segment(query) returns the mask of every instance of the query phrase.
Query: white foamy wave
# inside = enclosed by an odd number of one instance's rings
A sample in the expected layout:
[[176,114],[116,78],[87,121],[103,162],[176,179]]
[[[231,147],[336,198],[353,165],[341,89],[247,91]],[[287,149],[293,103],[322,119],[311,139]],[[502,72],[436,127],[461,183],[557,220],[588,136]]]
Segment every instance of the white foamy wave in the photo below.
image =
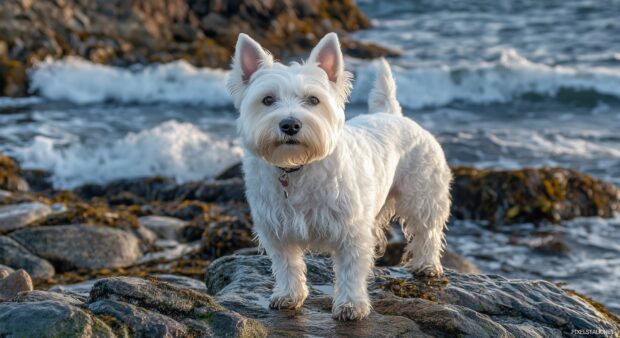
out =
[[83,59],[75,57],[69,57],[62,60],[55,61],[48,59],[34,66],[29,72],[30,80],[30,90],[46,98],[54,100],[64,100],[77,103],[96,103],[108,101],[115,101],[125,103],[142,103],[167,102],[189,104],[200,104],[208,106],[219,106],[231,104],[231,100],[226,88],[226,81],[228,72],[220,69],[197,68],[182,60],[166,64],[155,64],[143,67],[120,68],[92,63]]
[[17,108],[31,105],[39,103],[43,101],[41,98],[37,97],[12,98],[10,97],[0,97],[0,108]]
[[[545,96],[554,96],[562,89],[571,89],[577,91],[592,91],[600,95],[620,97],[620,69],[606,68],[587,68],[581,69],[559,66],[550,66],[529,61],[514,50],[505,50],[499,61],[466,68],[448,67],[403,69],[394,66],[394,74],[398,87],[398,98],[403,106],[411,109],[445,105],[458,101],[478,104],[507,102],[529,93]],[[228,74],[225,70],[195,67],[184,61],[127,69],[95,64],[75,57],[71,57],[57,61],[47,60],[36,65],[30,72],[31,90],[46,98],[54,100],[65,100],[77,103],[95,103],[107,101],[147,103],[162,102],[203,105],[213,107],[233,105],[225,84]],[[351,102],[365,104],[375,76],[375,69],[370,62],[357,62],[354,71],[356,79]]]
[[52,172],[54,187],[71,188],[84,183],[105,183],[116,179],[160,175],[173,177],[180,182],[198,180],[215,176],[231,165],[239,161],[242,151],[234,139],[222,139],[206,132],[191,124],[170,120],[151,129],[144,130],[138,133],[130,133],[123,138],[106,144],[89,145],[75,144],[64,146],[52,139],[41,136],[37,136],[31,145],[16,151],[16,155],[24,167],[45,169]]
[[[547,96],[555,96],[561,89],[584,90],[593,91],[601,95],[620,97],[620,69],[602,68],[592,68],[582,69],[533,63],[511,49],[503,52],[499,61],[495,63],[484,63],[472,68],[455,68],[447,66],[436,68],[412,69],[400,69],[395,67],[394,75],[398,86],[398,99],[403,106],[413,109],[431,106],[441,106],[458,101],[480,104],[510,101],[525,94],[531,93]],[[374,67],[367,65],[359,68],[356,73],[356,83],[351,101],[357,103],[365,103],[375,75]]]

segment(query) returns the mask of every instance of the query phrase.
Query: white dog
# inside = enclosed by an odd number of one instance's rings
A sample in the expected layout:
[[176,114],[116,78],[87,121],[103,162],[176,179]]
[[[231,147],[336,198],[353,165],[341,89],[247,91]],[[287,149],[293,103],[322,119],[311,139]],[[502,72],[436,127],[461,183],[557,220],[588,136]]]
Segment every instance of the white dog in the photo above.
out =
[[369,97],[369,114],[356,117],[345,123],[344,107],[351,89],[351,74],[344,70],[344,62],[337,35],[331,32],[324,37],[314,49],[306,63],[286,66],[278,62],[256,42],[243,33],[239,36],[228,85],[239,113],[238,129],[244,150],[243,169],[245,174],[247,194],[256,233],[260,243],[271,259],[276,282],[270,302],[272,309],[296,309],[302,305],[308,294],[303,256],[307,249],[332,253],[336,275],[332,310],[334,318],[342,320],[357,320],[367,316],[371,308],[367,288],[367,278],[371,273],[377,248],[384,248],[386,243],[384,230],[394,216],[401,219],[408,241],[405,265],[411,272],[437,276],[443,272],[440,259],[444,244],[443,230],[449,215],[451,173],[441,147],[431,134],[403,115],[395,96],[396,87],[386,60],[380,62],[376,81]]

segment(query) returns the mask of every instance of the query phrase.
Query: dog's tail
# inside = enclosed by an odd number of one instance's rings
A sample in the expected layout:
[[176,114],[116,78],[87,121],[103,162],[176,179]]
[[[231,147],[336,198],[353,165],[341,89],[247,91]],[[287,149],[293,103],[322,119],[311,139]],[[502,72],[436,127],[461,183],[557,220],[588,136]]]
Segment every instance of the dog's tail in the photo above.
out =
[[370,93],[368,104],[370,113],[374,113],[383,112],[402,116],[402,109],[396,98],[396,85],[389,65],[384,58],[380,58],[377,64],[377,70],[375,82],[373,88]]

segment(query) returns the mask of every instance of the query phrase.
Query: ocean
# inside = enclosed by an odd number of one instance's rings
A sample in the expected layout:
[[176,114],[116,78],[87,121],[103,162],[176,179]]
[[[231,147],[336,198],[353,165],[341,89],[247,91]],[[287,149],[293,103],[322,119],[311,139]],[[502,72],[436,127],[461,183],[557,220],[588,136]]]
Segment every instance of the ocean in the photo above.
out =
[[[573,168],[620,185],[620,2],[616,1],[393,1],[357,1],[364,12],[372,19],[374,28],[354,33],[356,39],[382,44],[399,51],[403,56],[387,60],[392,64],[398,87],[398,97],[406,114],[431,131],[441,142],[450,163],[488,168],[510,168],[556,166]],[[167,64],[114,68],[74,58],[44,61],[29,71],[32,98],[0,98],[0,152],[17,158],[23,167],[50,170],[55,187],[68,189],[84,183],[102,183],[121,178],[161,175],[173,177],[180,182],[210,178],[238,161],[242,153],[235,135],[236,114],[225,88],[227,70],[197,68],[182,61]],[[473,260],[484,272],[519,278],[542,278],[556,282],[566,282],[568,287],[585,293],[620,314],[620,218],[608,220],[587,218],[539,228],[529,224],[492,229],[470,222],[455,222],[448,232],[448,248]],[[355,75],[355,87],[347,109],[347,117],[366,113],[366,99],[374,74],[373,61],[347,58],[347,66]],[[552,235],[569,245],[571,251],[556,255],[532,251],[532,241]]]

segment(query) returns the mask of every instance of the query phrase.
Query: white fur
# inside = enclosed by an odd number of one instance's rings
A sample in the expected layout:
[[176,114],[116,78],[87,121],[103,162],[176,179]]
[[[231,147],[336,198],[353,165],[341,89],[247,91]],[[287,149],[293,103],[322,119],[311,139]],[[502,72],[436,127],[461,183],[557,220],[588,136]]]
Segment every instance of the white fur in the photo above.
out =
[[[270,304],[275,308],[299,308],[308,294],[303,256],[307,249],[332,253],[336,273],[333,311],[334,319],[353,320],[367,317],[371,307],[367,291],[367,278],[372,270],[377,248],[385,247],[384,229],[394,216],[401,218],[408,241],[405,266],[413,272],[429,275],[442,274],[440,259],[444,243],[444,227],[449,215],[451,173],[440,146],[433,136],[413,121],[402,116],[401,109],[395,97],[396,89],[389,66],[383,59],[379,63],[376,82],[369,98],[370,114],[357,117],[345,122],[344,106],[351,88],[350,74],[344,71],[344,64],[337,37],[333,32],[321,40],[306,63],[286,66],[273,61],[272,56],[245,34],[240,35],[228,85],[240,114],[238,128],[245,152],[243,160],[247,194],[258,239],[272,260],[276,282]],[[289,136],[279,131],[278,122],[287,117],[294,117],[304,123],[298,135]],[[283,189],[278,180],[283,171],[277,167],[292,168],[304,165],[300,170],[289,174],[288,198],[284,197]],[[277,102],[269,107],[261,101],[267,95],[273,96]],[[316,96],[321,101],[317,106],[308,105],[307,96]],[[300,144],[285,144],[292,139]]]

